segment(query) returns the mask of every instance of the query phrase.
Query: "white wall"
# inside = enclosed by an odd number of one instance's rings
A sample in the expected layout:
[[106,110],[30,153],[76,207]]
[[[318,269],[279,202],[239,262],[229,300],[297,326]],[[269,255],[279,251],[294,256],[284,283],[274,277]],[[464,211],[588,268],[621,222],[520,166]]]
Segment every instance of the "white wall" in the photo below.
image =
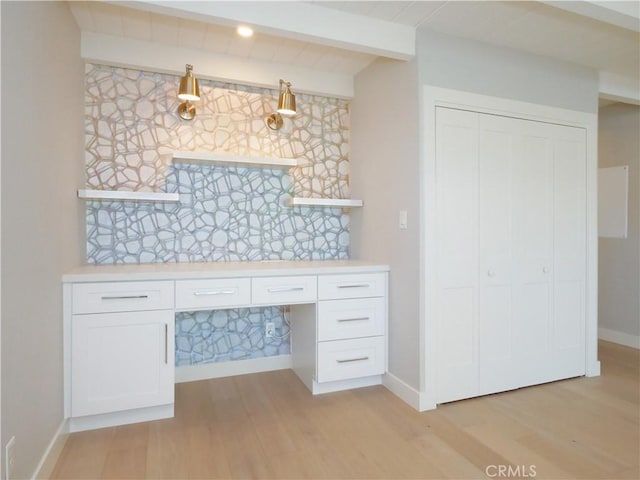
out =
[[596,113],[598,109],[598,71],[560,61],[525,53],[512,49],[490,45],[445,35],[419,28],[417,38],[417,52],[419,60],[419,70],[422,83],[445,88],[546,105],[573,110]]
[[599,167],[607,167],[629,165],[628,234],[627,239],[599,238],[599,330],[602,338],[634,344],[640,349],[640,151],[640,106],[625,104],[614,104],[601,109],[599,113]]
[[75,197],[75,190],[83,184],[83,93],[84,67],[80,57],[80,35],[66,2],[2,2],[2,187],[2,213],[2,447],[14,434],[16,438],[16,460],[14,479],[32,476],[63,418],[62,330],[61,273],[82,263],[84,246],[82,228],[83,207]]
[[[420,367],[419,358],[419,212],[418,95],[416,61],[405,62],[379,58],[355,77],[355,96],[351,106],[351,126],[350,184],[352,198],[364,198],[365,206],[361,209],[353,209],[351,215],[351,258],[380,261],[390,265],[390,299],[389,372],[419,390]],[[398,229],[398,217],[400,209],[408,211],[408,230]]]

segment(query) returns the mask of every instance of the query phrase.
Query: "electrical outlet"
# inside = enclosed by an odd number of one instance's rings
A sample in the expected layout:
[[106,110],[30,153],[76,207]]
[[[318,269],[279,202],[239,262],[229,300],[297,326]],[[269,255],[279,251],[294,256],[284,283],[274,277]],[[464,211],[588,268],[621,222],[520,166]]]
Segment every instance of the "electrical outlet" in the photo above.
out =
[[11,480],[13,477],[13,472],[15,465],[15,442],[16,444],[15,436],[12,436],[5,446],[5,480]]
[[265,323],[265,338],[271,338],[274,336],[275,332],[275,326],[274,322],[269,322]]

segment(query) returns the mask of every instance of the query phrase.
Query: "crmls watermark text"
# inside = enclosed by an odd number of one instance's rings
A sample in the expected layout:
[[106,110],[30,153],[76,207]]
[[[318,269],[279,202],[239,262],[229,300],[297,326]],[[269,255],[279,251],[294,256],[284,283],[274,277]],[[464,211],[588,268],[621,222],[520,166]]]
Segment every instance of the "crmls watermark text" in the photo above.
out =
[[485,469],[485,474],[491,478],[536,478],[536,465],[488,465]]

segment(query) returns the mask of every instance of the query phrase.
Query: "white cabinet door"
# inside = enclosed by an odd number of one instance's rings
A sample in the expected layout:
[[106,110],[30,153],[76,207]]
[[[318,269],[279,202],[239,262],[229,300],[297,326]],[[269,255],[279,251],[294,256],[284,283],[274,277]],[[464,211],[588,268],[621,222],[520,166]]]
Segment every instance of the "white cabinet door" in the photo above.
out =
[[72,416],[75,417],[174,403],[174,316],[172,311],[153,311],[78,315],[72,316]]

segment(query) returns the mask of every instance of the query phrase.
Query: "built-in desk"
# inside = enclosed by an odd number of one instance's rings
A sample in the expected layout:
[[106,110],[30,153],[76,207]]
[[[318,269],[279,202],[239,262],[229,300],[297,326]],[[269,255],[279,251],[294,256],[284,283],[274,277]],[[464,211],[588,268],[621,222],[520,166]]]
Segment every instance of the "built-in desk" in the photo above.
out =
[[[291,367],[313,394],[380,384],[387,367],[388,266],[357,261],[329,261],[236,262],[192,264],[158,264],[82,267],[63,275],[65,364],[65,417],[69,419],[71,432],[173,416],[174,390],[176,375],[174,356],[175,312],[286,305],[290,310],[291,336],[291,355],[273,362],[273,357],[265,358],[262,367],[259,359],[226,363],[241,364],[236,373]],[[181,381],[217,377],[215,371],[198,366],[196,374],[184,373]]]

